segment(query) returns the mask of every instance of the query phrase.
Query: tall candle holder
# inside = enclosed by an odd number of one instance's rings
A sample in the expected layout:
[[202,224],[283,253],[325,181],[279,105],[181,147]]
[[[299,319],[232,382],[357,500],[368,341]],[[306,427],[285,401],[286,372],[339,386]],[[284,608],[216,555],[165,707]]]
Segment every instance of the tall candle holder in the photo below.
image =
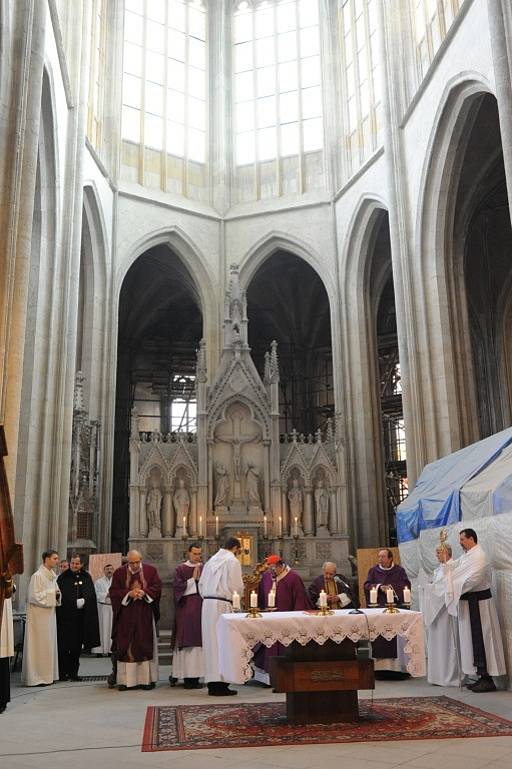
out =
[[187,557],[187,543],[188,537],[185,529],[184,532],[181,537],[183,544],[183,556],[185,560]]
[[298,533],[293,535],[294,543],[294,566],[298,566],[300,564],[299,557],[299,549],[298,545],[299,537]]

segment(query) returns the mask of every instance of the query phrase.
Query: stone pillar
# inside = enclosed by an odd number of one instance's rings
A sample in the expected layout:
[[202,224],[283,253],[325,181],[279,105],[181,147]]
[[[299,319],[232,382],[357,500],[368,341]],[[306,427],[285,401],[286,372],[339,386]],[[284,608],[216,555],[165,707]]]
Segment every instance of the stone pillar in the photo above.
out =
[[146,513],[146,497],[147,491],[146,486],[139,486],[139,526],[138,537],[146,537],[148,532],[148,525]]
[[330,491],[330,502],[328,522],[328,527],[331,535],[339,535],[341,530],[340,517],[341,510],[338,501],[338,497],[335,489],[331,488]]
[[281,488],[281,503],[282,525],[282,532],[284,536],[287,536],[289,532],[289,523],[288,508],[287,491],[286,485]]
[[313,490],[312,486],[308,485],[304,487],[304,507],[303,524],[305,536],[313,536],[314,532],[313,509]]
[[139,485],[135,483],[130,483],[129,490],[129,536],[130,538],[138,536],[139,528]]
[[[195,538],[198,534],[198,515],[197,504],[198,498],[197,487],[195,487],[190,489],[191,503],[189,517],[189,535]],[[206,514],[201,513],[203,520],[203,535],[205,534],[206,526]]]
[[172,537],[173,533],[173,505],[172,501],[173,491],[173,487],[168,484],[164,484],[163,489],[164,493],[163,495],[162,518],[162,533],[164,537]]
[[263,472],[264,497],[263,500],[264,512],[267,512],[271,509],[270,504],[270,475],[271,471],[269,466],[270,456],[269,450],[270,442],[267,440],[263,442],[265,457],[264,455]]

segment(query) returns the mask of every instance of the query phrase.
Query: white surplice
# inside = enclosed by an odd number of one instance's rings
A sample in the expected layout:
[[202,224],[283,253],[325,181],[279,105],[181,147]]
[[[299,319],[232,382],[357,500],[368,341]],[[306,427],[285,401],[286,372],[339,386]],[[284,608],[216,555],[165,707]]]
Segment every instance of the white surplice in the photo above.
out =
[[460,681],[458,654],[459,643],[456,619],[448,613],[445,603],[445,593],[444,570],[440,565],[434,572],[432,581],[423,585],[422,610],[427,636],[427,676],[429,683],[441,686],[458,686]]
[[[242,596],[244,588],[240,563],[232,551],[221,548],[204,566],[199,582],[199,592],[203,598],[202,613],[202,639],[205,668],[205,674],[204,679],[206,683],[224,681],[220,674],[218,645],[216,628],[218,619],[222,614],[232,612],[231,598],[234,592]],[[224,598],[228,600],[215,600]]]
[[100,646],[92,648],[92,652],[98,654],[106,654],[110,653],[111,647],[111,640],[112,622],[113,614],[109,595],[109,591],[111,583],[111,578],[104,576],[95,581],[94,585],[95,589],[98,606],[98,612],[100,636],[101,641]]
[[12,603],[12,598],[8,598],[4,600],[2,621],[0,631],[0,658],[9,658],[14,656],[14,635],[13,626]]
[[58,603],[59,594],[55,572],[42,565],[31,577],[28,590],[26,630],[24,644],[22,674],[22,683],[27,686],[34,686],[40,684],[50,684],[59,679],[57,641],[56,614],[55,608]]
[[[463,674],[474,676],[478,673],[474,662],[469,607],[468,600],[460,601],[460,596],[465,593],[486,590],[491,587],[491,568],[484,550],[479,544],[463,553],[461,557],[444,565],[445,589],[445,600],[448,612],[451,616],[457,616],[460,641],[461,665]],[[487,672],[492,676],[506,675],[506,670],[500,626],[493,598],[478,601],[487,665]]]

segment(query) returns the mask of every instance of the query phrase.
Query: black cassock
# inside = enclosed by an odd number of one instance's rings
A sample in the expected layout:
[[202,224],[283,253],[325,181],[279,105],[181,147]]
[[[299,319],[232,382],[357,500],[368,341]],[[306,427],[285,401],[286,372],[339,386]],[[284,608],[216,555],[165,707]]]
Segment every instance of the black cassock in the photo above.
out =
[[[77,677],[78,673],[80,652],[82,648],[89,649],[100,645],[100,640],[96,593],[91,576],[85,571],[74,572],[70,568],[59,575],[57,583],[62,595],[61,607],[57,607],[57,630],[59,665],[59,678],[64,679]],[[76,608],[79,597],[85,599],[85,603],[82,609]]]

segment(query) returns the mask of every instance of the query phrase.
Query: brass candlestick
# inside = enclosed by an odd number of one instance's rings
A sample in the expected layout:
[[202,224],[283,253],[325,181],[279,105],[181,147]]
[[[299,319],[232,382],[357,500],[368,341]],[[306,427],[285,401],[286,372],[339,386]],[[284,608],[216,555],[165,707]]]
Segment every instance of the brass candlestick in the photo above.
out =
[[316,613],[319,616],[325,616],[334,615],[334,611],[330,609],[327,607],[320,607]]
[[383,611],[382,613],[391,613],[389,614],[399,613],[400,611],[396,606],[394,603],[387,603],[386,607]]
[[299,559],[299,547],[298,545],[299,537],[298,533],[293,535],[294,543],[294,566],[298,566],[300,562]]
[[262,616],[258,607],[250,607],[249,611],[246,615],[246,618],[261,618]]

